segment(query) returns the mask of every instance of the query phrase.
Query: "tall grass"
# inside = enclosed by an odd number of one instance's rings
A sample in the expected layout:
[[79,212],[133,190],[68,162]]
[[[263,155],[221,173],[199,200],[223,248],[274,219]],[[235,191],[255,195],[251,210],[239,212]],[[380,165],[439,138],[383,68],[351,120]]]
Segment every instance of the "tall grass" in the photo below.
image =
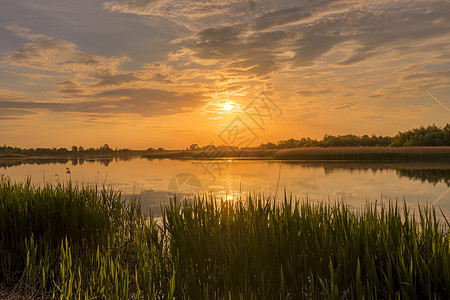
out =
[[144,216],[136,202],[125,204],[120,194],[111,190],[82,188],[70,185],[59,187],[37,187],[30,183],[16,184],[5,181],[0,183],[0,279],[8,293],[24,294],[47,298],[74,299],[226,299],[383,299],[396,298],[427,299],[448,299],[450,295],[450,240],[449,229],[439,222],[433,207],[420,207],[415,216],[405,207],[400,211],[396,203],[385,206],[370,205],[358,212],[351,210],[343,203],[327,204],[315,204],[286,197],[281,204],[259,196],[247,198],[236,202],[220,200],[211,195],[201,195],[182,203],[172,200],[163,210],[162,222],[157,222],[150,216]]
[[386,162],[390,162],[409,161],[413,162],[422,161],[439,161],[448,162],[450,158],[450,147],[404,147],[400,148],[392,147],[328,147],[326,148],[316,147],[310,148],[282,149],[278,151],[274,151],[270,156],[276,159],[287,160],[352,160]]
[[[222,158],[261,159],[261,158],[282,160],[329,161],[365,161],[388,162],[410,162],[427,161],[448,162],[450,159],[450,147],[446,146],[440,146],[428,147],[424,146],[418,147],[363,147],[306,147],[294,148],[272,149],[228,149],[226,148],[217,150]],[[205,150],[186,150],[182,151],[170,151],[146,153],[141,156],[144,158],[150,159],[160,158],[183,159],[212,159]]]

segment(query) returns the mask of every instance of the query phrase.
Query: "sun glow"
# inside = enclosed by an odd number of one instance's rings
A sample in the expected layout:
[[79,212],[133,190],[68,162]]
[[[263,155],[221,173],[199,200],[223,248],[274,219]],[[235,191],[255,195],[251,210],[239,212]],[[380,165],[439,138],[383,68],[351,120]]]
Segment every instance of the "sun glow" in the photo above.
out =
[[227,102],[223,105],[223,109],[226,111],[231,111],[234,107],[234,106],[231,102]]

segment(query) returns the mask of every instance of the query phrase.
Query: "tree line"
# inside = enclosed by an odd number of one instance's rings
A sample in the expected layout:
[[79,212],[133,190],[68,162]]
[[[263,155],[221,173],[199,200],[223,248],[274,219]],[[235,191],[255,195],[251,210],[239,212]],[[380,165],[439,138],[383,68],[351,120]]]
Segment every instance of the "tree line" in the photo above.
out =
[[258,148],[267,149],[282,149],[308,147],[388,147],[386,146],[397,147],[424,146],[450,146],[450,123],[443,127],[439,127],[434,124],[426,127],[422,126],[418,128],[414,128],[404,132],[400,132],[396,135],[392,137],[388,136],[378,136],[374,135],[370,136],[367,135],[359,136],[351,134],[334,136],[332,135],[325,135],[322,140],[307,138],[282,140],[276,143],[270,142],[261,144]]
[[104,145],[96,148],[92,147],[86,149],[82,146],[73,146],[69,149],[65,148],[23,148],[7,146],[7,145],[0,146],[0,154],[12,154],[35,155],[39,156],[42,155],[104,155],[112,154],[110,155],[123,154],[131,154],[135,152],[135,151],[127,148],[123,149],[117,149],[119,148],[112,149],[108,144],[104,144]]
[[[280,149],[310,147],[397,147],[424,146],[450,146],[450,124],[447,124],[443,127],[439,127],[434,124],[426,127],[422,126],[418,128],[414,128],[404,132],[400,132],[396,135],[392,137],[388,136],[378,136],[374,134],[370,136],[366,135],[359,136],[351,134],[343,135],[325,135],[322,140],[308,138],[281,140],[277,143],[269,142],[249,149]],[[79,156],[84,155],[127,155],[154,152],[161,152],[166,150],[162,147],[158,148],[149,148],[143,151],[139,150],[111,148],[108,144],[95,148],[91,147],[86,149],[81,146],[73,146],[69,149],[65,148],[23,148],[7,146],[7,145],[0,146],[0,154],[46,155],[75,155]],[[212,147],[223,150],[238,149],[236,146],[218,146],[208,145],[200,148],[197,144],[192,144],[184,150],[204,150]]]

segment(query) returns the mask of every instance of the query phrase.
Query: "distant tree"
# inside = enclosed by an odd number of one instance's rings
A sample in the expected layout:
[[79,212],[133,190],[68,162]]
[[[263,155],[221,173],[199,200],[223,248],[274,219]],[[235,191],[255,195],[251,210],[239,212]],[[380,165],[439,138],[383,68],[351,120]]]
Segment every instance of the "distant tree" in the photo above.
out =
[[191,144],[189,148],[191,150],[198,150],[199,148],[198,144]]
[[104,146],[103,146],[99,149],[103,152],[113,152],[114,150],[110,148],[108,144],[104,144]]
[[295,139],[292,138],[288,140],[283,140],[278,143],[280,149],[281,148],[297,148],[299,145],[299,141]]
[[56,153],[59,154],[65,154],[69,153],[69,150],[65,148],[60,148],[56,150]]
[[77,153],[78,151],[78,147],[74,145],[74,146],[71,147],[71,150],[73,153]]
[[269,142],[265,144],[261,144],[259,147],[259,148],[268,149],[275,149],[279,147],[274,143],[273,142]]
[[418,128],[414,128],[410,130],[404,132],[400,132],[395,136],[391,140],[390,146],[397,147],[420,146],[450,146],[450,124],[446,124],[442,129],[434,124],[426,127],[422,126]]

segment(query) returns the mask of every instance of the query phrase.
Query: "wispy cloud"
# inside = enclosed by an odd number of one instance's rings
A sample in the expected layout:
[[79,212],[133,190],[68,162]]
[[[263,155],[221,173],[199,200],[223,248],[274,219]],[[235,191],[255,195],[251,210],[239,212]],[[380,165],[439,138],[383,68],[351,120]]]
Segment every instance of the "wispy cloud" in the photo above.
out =
[[297,91],[298,94],[302,96],[314,96],[320,94],[325,94],[333,92],[333,90],[329,89],[318,89],[316,90],[301,90]]
[[[230,74],[244,74],[261,77],[295,68],[300,71],[306,67],[319,64],[327,57],[327,68],[337,68],[359,64],[374,57],[384,57],[404,52],[409,53],[410,47],[414,47],[437,38],[450,37],[450,23],[447,17],[450,13],[450,4],[439,1],[419,1],[413,2],[397,1],[395,5],[386,1],[349,3],[348,1],[320,1],[314,2],[302,1],[287,9],[272,10],[264,11],[265,5],[256,6],[259,14],[250,15],[237,22],[218,25],[198,31],[190,37],[177,41],[182,49],[173,56],[179,59],[192,60],[200,64],[204,62],[211,66],[211,62],[215,62],[214,68],[228,69]],[[427,49],[423,54],[433,53],[433,49]],[[333,54],[335,60],[328,60]],[[286,7],[294,3],[287,2]],[[391,58],[396,59],[398,55]]]
[[14,66],[26,67],[39,70],[52,71],[63,73],[70,73],[82,76],[91,76],[97,74],[107,74],[115,72],[119,65],[128,60],[126,56],[120,57],[107,57],[96,55],[88,54],[82,51],[73,43],[63,40],[55,39],[42,34],[38,34],[30,33],[30,29],[14,25],[10,25],[5,28],[13,32],[17,35],[29,41],[25,46],[9,56],[2,58],[2,62]]
[[31,79],[48,79],[53,77],[50,75],[35,73],[21,73],[9,70],[5,71],[11,74],[16,76],[25,77]]
[[348,104],[339,105],[334,107],[334,110],[342,110],[349,109],[353,108],[357,106],[357,104],[353,103],[346,103]]
[[[207,98],[202,92],[186,89],[177,91],[154,88],[157,86],[161,87],[168,86],[174,89],[173,82],[170,78],[171,67],[157,63],[144,65],[139,70],[124,72],[120,70],[120,65],[128,59],[127,57],[107,57],[85,53],[74,44],[68,41],[55,39],[42,34],[31,33],[30,29],[15,25],[11,25],[6,28],[19,36],[28,40],[26,45],[12,54],[1,59],[3,63],[13,67],[25,67],[40,71],[48,71],[61,73],[60,78],[66,76],[67,80],[56,82],[57,90],[50,92],[57,95],[52,101],[45,101],[28,96],[23,92],[18,99],[17,94],[5,89],[0,91],[0,107],[3,111],[3,119],[8,115],[18,118],[32,113],[36,111],[49,111],[82,114],[97,114],[106,118],[128,114],[146,117],[169,115],[189,112],[202,105]],[[14,74],[32,79],[52,79],[52,76],[33,73],[27,73],[8,70]]]
[[223,23],[229,23],[238,20],[244,13],[252,12],[256,4],[266,2],[265,0],[221,0],[209,1],[199,0],[185,1],[181,2],[176,0],[125,0],[123,1],[106,1],[102,4],[105,9],[112,12],[129,14],[150,16],[164,18],[193,32]]
[[[180,94],[163,90],[149,89],[114,89],[101,92],[89,97],[84,97],[83,101],[75,102],[68,102],[54,101],[50,102],[38,101],[28,101],[24,100],[18,101],[6,100],[0,101],[0,109],[15,112],[15,115],[20,115],[17,113],[23,110],[29,112],[35,110],[48,110],[56,112],[61,112],[87,114],[95,114],[106,117],[125,115],[129,114],[134,115],[139,115],[145,117],[159,116],[177,114],[190,111],[202,105],[207,98],[199,94]],[[78,94],[78,89],[72,88],[72,83],[68,82],[59,84],[63,87],[69,87],[67,93],[71,93]]]
[[[415,126],[435,120],[434,110],[426,105],[424,90],[440,92],[449,87],[450,45],[450,2],[441,0],[384,0],[362,1],[334,0],[257,0],[180,1],[176,0],[105,0],[98,9],[107,20],[125,24],[123,33],[109,32],[107,26],[95,29],[97,37],[117,41],[113,52],[101,46],[86,48],[93,36],[75,36],[73,30],[63,39],[68,29],[47,29],[27,21],[31,29],[16,25],[8,25],[6,35],[12,37],[11,48],[1,53],[0,76],[11,75],[9,85],[2,83],[0,87],[9,92],[0,92],[0,106],[3,118],[30,118],[43,112],[69,114],[80,122],[116,122],[122,116],[148,121],[155,116],[182,115],[190,120],[182,124],[175,121],[173,126],[183,127],[203,120],[215,120],[218,104],[230,101],[244,107],[262,88],[285,108],[287,120],[283,132],[311,130],[318,134],[340,132],[358,124],[365,130],[376,132],[386,130],[387,125]],[[140,37],[145,43],[136,38],[124,48],[124,41],[130,41],[124,35]],[[217,124],[212,121],[205,127],[214,128]],[[10,93],[17,89],[21,90],[21,95]],[[25,42],[18,46],[18,36]],[[430,94],[436,103],[443,104]],[[303,124],[306,117],[309,127]]]

